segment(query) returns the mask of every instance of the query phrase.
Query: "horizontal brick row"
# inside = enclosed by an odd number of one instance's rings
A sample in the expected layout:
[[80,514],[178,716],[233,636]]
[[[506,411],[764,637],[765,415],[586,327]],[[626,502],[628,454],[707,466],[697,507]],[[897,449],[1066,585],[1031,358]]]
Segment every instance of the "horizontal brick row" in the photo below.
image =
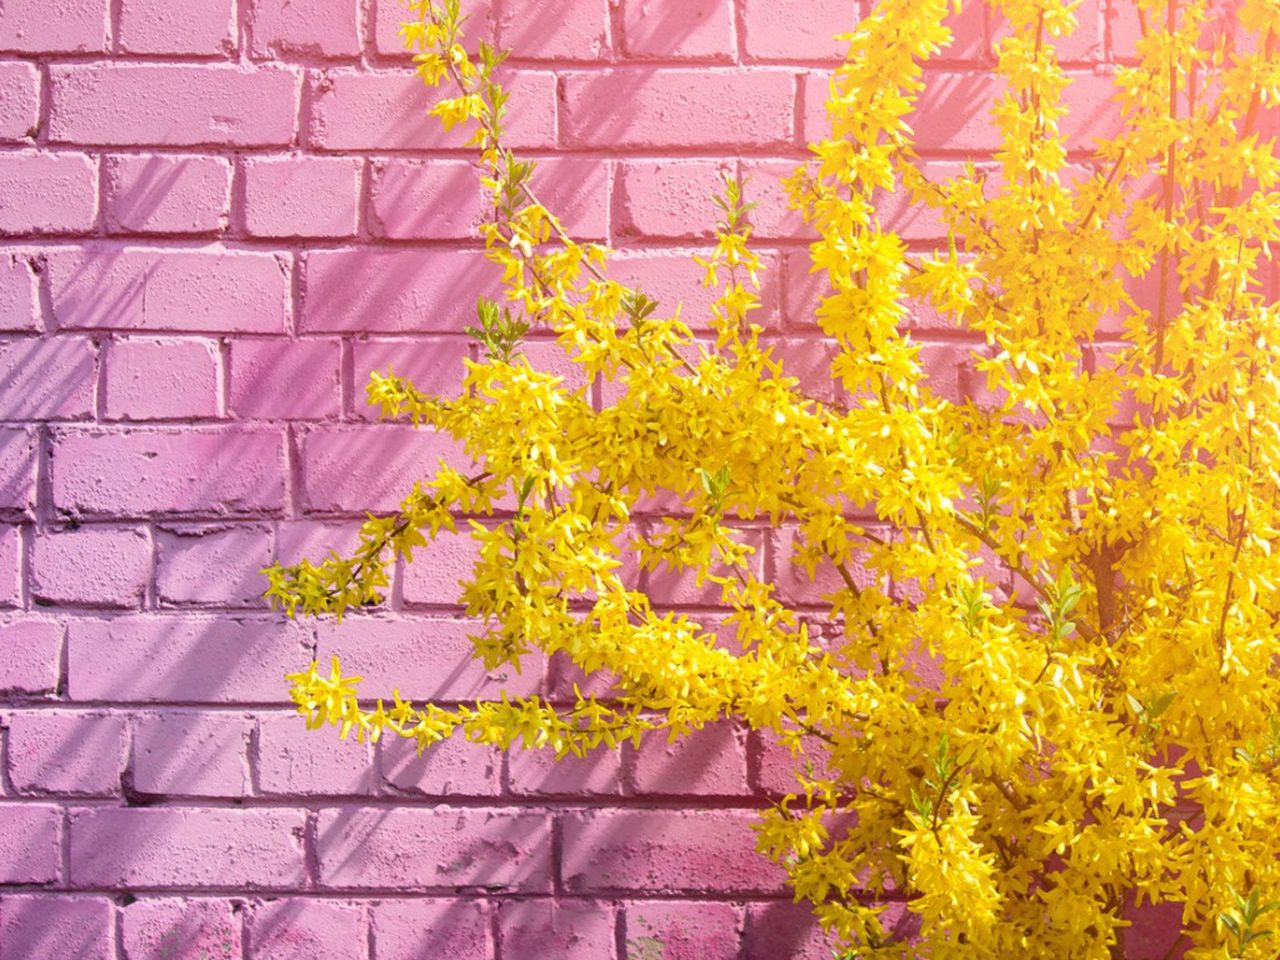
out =
[[[608,0],[567,0],[552,29],[537,22],[538,5],[530,0],[477,3],[472,32],[517,50],[521,59],[584,63],[629,59],[689,60],[698,62],[835,60],[844,54],[843,46],[830,38],[851,29],[858,17],[858,5],[851,0],[772,3],[767,0],[690,0],[660,18],[653,14],[650,0],[622,0],[617,21],[610,17]],[[0,18],[0,51],[50,54],[117,53],[139,55],[228,57],[240,51],[240,32],[232,0],[203,0],[189,4],[181,20],[160,0],[126,0],[120,5],[118,33],[113,37],[107,0],[77,0],[64,5],[59,31],[38,22],[39,0],[10,0]],[[367,18],[357,0],[255,0],[247,6],[244,28],[249,41],[243,51],[252,59],[354,61],[363,53],[386,57],[405,56],[398,32],[405,8],[396,0],[376,0]],[[1078,61],[1100,58],[1106,32],[1117,55],[1129,57],[1139,28],[1127,18],[1106,10],[1101,0],[1087,0],[1076,9],[1081,29],[1060,47],[1063,58]],[[978,8],[951,17],[954,40],[949,57],[981,61],[990,56],[989,44],[1005,35],[1005,26]]]
[[[25,149],[0,154],[0,235],[54,237],[199,238],[253,241],[251,251],[185,247],[172,253],[262,256],[261,243],[272,240],[331,245],[343,241],[467,241],[476,246],[491,211],[483,200],[477,171],[467,160],[421,160],[292,154],[244,158],[236,167],[222,156],[108,154],[104,159],[74,151],[43,152]],[[703,242],[713,240],[718,211],[713,199],[724,192],[724,176],[740,168],[756,207],[750,216],[757,245],[780,242],[796,245],[815,236],[788,207],[783,183],[797,169],[795,159],[746,159],[740,162],[700,158],[615,160],[566,156],[541,160],[532,182],[534,192],[576,238],[599,241],[615,236],[629,240]],[[945,239],[945,226],[902,195],[882,199],[886,223],[914,243]],[[135,258],[145,251],[97,241],[84,249],[82,256]],[[963,173],[962,164],[937,161],[925,165],[925,173],[938,182]],[[35,202],[49,190],[57,191],[51,203]],[[421,258],[439,253],[414,251]],[[70,260],[68,252],[49,251]]]
[[[49,66],[48,128],[39,127],[38,84],[26,63],[0,61],[0,84],[14,93],[0,118],[3,138],[18,143],[34,137],[51,145],[84,147],[263,148],[299,146],[323,153],[460,150],[466,137],[446,132],[423,115],[435,97],[410,70],[367,72],[350,68],[306,72],[275,65],[128,63],[107,61]],[[692,67],[635,65],[592,70],[514,70],[505,80],[520,110],[511,115],[506,143],[521,150],[616,151],[794,152],[824,135],[828,73],[777,66]],[[989,110],[1003,88],[990,73],[935,68],[928,70],[913,122],[920,150],[992,154],[1000,144]],[[1063,123],[1070,150],[1088,150],[1093,139],[1117,131],[1113,81],[1107,73],[1075,69],[1065,97],[1071,112]],[[78,171],[62,171],[74,197]],[[331,187],[343,176],[336,165],[327,172]],[[316,178],[324,168],[312,163],[309,174]],[[614,108],[619,101],[630,104],[625,113]]]
[[[0,724],[7,732],[6,792],[15,797],[67,800],[81,797],[178,800],[310,797],[461,798],[625,803],[652,798],[716,798],[747,803],[763,794],[780,795],[796,788],[788,772],[789,753],[759,735],[748,736],[726,724],[713,725],[671,744],[654,734],[639,745],[595,752],[585,758],[557,761],[544,752],[516,750],[507,755],[457,738],[418,753],[413,742],[393,737],[374,745],[307,730],[301,718],[289,712],[202,710],[193,708],[117,709],[98,707],[74,709],[74,697],[55,709],[12,708],[0,715]],[[56,673],[57,648],[32,652],[49,660],[44,674]],[[7,650],[15,636],[12,626],[0,631],[0,641]],[[285,683],[277,676],[274,700],[284,699]],[[201,694],[199,687],[174,691],[172,683],[167,693]],[[134,699],[139,691],[122,691],[115,700]],[[382,690],[369,683],[366,694]]]
[[[187,955],[232,960],[253,956],[358,960],[416,960],[425,947],[456,960],[482,960],[554,957],[558,960],[650,960],[657,956],[714,960],[828,960],[830,953],[802,906],[783,901],[712,902],[630,899],[619,901],[535,898],[518,900],[467,901],[427,897],[381,899],[367,904],[358,900],[293,896],[283,898],[143,895],[122,906],[105,897],[83,894],[56,898],[47,894],[25,893],[0,896],[0,933],[8,946],[6,957],[59,956],[90,960],[140,960]],[[890,926],[904,923],[901,905],[890,905],[884,916]],[[376,954],[369,953],[369,941],[376,942]]]
[[[350,550],[356,520],[346,524],[244,517],[200,522],[72,522],[35,529],[17,524],[0,527],[0,607],[21,605],[20,575],[26,571],[31,597],[39,604],[133,610],[143,606],[265,607],[261,569],[277,559],[290,564],[307,555],[317,561],[331,549]],[[805,565],[804,544],[793,527],[774,530],[744,529],[737,538],[754,551],[747,562],[754,575],[775,583],[780,600],[797,607],[826,605],[828,596],[843,589],[843,582],[827,565],[819,564],[811,576]],[[470,578],[477,556],[477,542],[465,533],[443,534],[416,553],[414,562],[404,566],[397,595],[390,600],[396,609],[460,608],[460,581]],[[626,550],[622,578],[631,588],[644,590],[666,607],[714,607],[722,604],[719,586],[698,582],[693,572],[662,567],[644,572]],[[865,555],[855,555],[848,564],[860,587],[888,587]],[[429,477],[432,467],[407,463],[405,476]],[[1007,577],[996,568],[983,573],[997,587],[1007,586]],[[358,508],[339,505],[323,511],[359,514]],[[326,464],[337,478],[343,474],[338,458]],[[396,492],[391,476],[386,481],[390,497]]]
[[[448,362],[450,348],[432,334],[458,334],[474,323],[477,298],[502,299],[501,271],[477,249],[413,249],[364,246],[305,252],[272,252],[221,245],[169,248],[114,242],[94,242],[81,246],[0,248],[0,333],[37,334],[45,330],[71,335],[81,331],[114,335],[305,336],[344,335],[354,337],[362,391],[365,373],[392,344],[366,345],[360,341],[381,335],[422,338],[443,352],[423,351],[416,363]],[[672,313],[679,304],[682,318],[696,331],[708,331],[716,292],[700,287],[702,270],[692,258],[707,251],[697,237],[673,238],[662,247],[633,249],[612,258],[609,273],[620,282],[642,290]],[[761,307],[750,318],[772,332],[816,333],[815,311],[828,290],[825,277],[812,272],[808,251],[762,249]],[[631,225],[644,230],[664,230],[664,208],[678,214],[679,182],[656,177],[647,184],[662,200]],[[955,330],[955,322],[922,304],[911,304],[908,326],[931,334]],[[245,344],[238,349],[246,358],[258,351],[283,351],[269,366],[328,365],[330,357],[284,358],[293,345]],[[66,364],[91,351],[83,339],[68,347],[0,342],[0,350],[52,351]],[[187,341],[171,341],[176,363],[207,367],[208,361]],[[24,398],[0,397],[0,405],[32,402]],[[133,358],[145,367],[146,348],[138,347]],[[460,381],[459,368],[450,368],[447,383]]]
[[[577,895],[673,894],[770,895],[782,887],[782,869],[757,853],[751,810],[696,811],[602,809],[578,812],[490,807],[320,807],[313,817],[305,810],[285,807],[83,806],[4,801],[0,807],[4,851],[3,883],[59,884],[68,889],[275,890],[281,889],[438,891],[470,888],[495,893],[550,894],[554,883]],[[147,855],[163,848],[167,856]]]

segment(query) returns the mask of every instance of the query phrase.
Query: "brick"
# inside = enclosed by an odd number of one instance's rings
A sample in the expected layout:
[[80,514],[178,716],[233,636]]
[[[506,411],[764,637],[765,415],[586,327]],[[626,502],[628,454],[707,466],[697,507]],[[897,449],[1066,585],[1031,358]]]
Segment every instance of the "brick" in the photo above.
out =
[[825,71],[807,73],[800,79],[800,88],[802,139],[808,145],[826,139],[830,132],[830,124],[826,110],[826,105],[831,93],[831,73]]
[[[710,251],[704,250],[681,252],[635,250],[621,252],[610,261],[610,276],[615,279],[659,301],[661,313],[673,313],[678,303],[682,306],[681,317],[694,330],[708,330],[711,319],[711,305],[719,292],[702,286],[705,270],[692,259],[695,253],[705,258]],[[782,290],[778,257],[766,251],[758,251],[762,257],[761,289],[758,294],[761,299],[761,309],[750,314],[752,321],[767,327],[777,327],[780,322],[780,296]]]
[[857,3],[850,0],[746,0],[743,17],[745,51],[750,59],[762,61],[836,61],[844,59],[849,46],[848,41],[835,40],[835,35],[852,32],[859,20]]
[[0,901],[0,960],[38,960],[73,957],[77,960],[113,960],[111,901],[104,897],[79,897],[12,894],[6,893]]
[[800,213],[791,209],[784,181],[795,173],[797,165],[794,160],[752,161],[743,164],[743,175],[746,182],[746,200],[757,205],[749,215],[753,237],[758,242],[773,240],[813,240],[817,238],[817,231],[805,224]]
[[139,616],[108,620],[74,620],[68,626],[68,692],[72,700],[111,700],[121,702],[183,701],[212,703],[289,702],[288,687],[283,675],[303,669],[312,658],[306,632],[295,623],[264,620]]
[[106,49],[108,10],[107,0],[26,0],[7,0],[0,10],[0,50],[27,53],[81,53],[102,52]]
[[499,45],[523,60],[594,61],[606,59],[610,54],[608,0],[562,0],[555,7],[553,30],[547,22],[548,9],[541,0],[501,0],[497,5],[500,12],[496,17]]
[[543,814],[480,809],[458,809],[441,806],[428,809],[408,808],[327,809],[320,811],[318,829],[319,884],[323,887],[416,889],[482,887],[488,891],[551,892],[551,836],[549,818]]
[[31,583],[32,593],[37,602],[48,604],[71,604],[113,608],[134,608],[140,605],[151,574],[151,544],[145,530],[92,527],[37,534],[33,547]]
[[747,793],[747,762],[744,738],[727,723],[719,723],[693,732],[669,743],[663,734],[648,734],[635,752],[634,775],[635,789],[642,794],[693,796],[741,796]]
[[748,905],[745,934],[746,956],[752,960],[772,960],[780,955],[799,960],[830,960],[832,952],[830,941],[826,937],[808,905],[785,902]]
[[34,64],[22,61],[0,62],[0,141],[18,141],[34,137],[39,121],[40,84],[39,75]]
[[303,333],[336,332],[401,333],[443,332],[462,333],[465,327],[476,323],[476,302],[479,297],[501,298],[501,271],[478,251],[390,251],[360,248],[310,253],[304,257],[306,282],[299,328]]
[[449,436],[424,428],[368,426],[355,429],[317,429],[308,433],[302,440],[303,505],[307,511],[357,513],[394,511],[410,491],[415,480],[428,480],[438,471],[440,459],[464,471],[469,468],[459,446]]
[[824,338],[779,337],[770,339],[762,344],[770,349],[773,359],[781,364],[783,375],[795,378],[799,381],[796,389],[805,396],[827,403],[843,399],[845,395],[841,384],[831,378],[831,367],[833,360],[839,355],[839,347],[834,341]]
[[622,772],[620,751],[599,747],[581,759],[570,755],[557,760],[552,752],[540,749],[513,749],[508,754],[508,768],[511,793],[524,796],[618,797],[622,791]]
[[[786,901],[748,904],[745,932],[745,960],[774,960],[779,957],[786,957],[790,960],[831,960],[832,944],[822,930],[809,904]],[[896,942],[910,942],[919,930],[918,918],[907,911],[904,903],[889,903],[880,915],[881,922]]]
[[103,221],[110,232],[121,233],[216,235],[227,228],[232,165],[225,158],[205,156],[126,155],[109,157],[104,162]]
[[822,299],[832,294],[826,270],[813,272],[811,254],[806,250],[790,252],[785,258],[785,276],[782,310],[785,324],[787,328],[814,330],[817,326],[817,310]]
[[730,904],[709,902],[641,901],[625,904],[625,952],[623,960],[649,960],[653,957],[660,957],[664,960],[740,960],[740,920],[737,908]]
[[957,344],[924,344],[917,357],[926,376],[925,382],[934,395],[955,403],[961,402],[967,394],[965,387],[965,375],[968,368],[970,350],[968,346]]
[[247,751],[250,724],[244,717],[224,714],[168,713],[138,718],[135,728],[131,768],[133,789],[142,794],[205,797],[244,797],[251,791]]
[[[0,804],[0,883],[21,883],[40,884],[52,882],[58,878],[60,861],[59,838],[61,831],[61,811],[53,805],[19,804]],[[0,945],[8,941],[6,937],[0,940]],[[8,903],[7,895],[3,902]]]
[[782,744],[772,735],[762,731],[752,735],[755,741],[752,748],[752,783],[757,789],[771,795],[784,795],[798,790],[797,776],[806,775],[806,767],[811,764],[813,773],[807,775],[815,777],[839,777],[838,772],[833,771],[829,762],[829,750],[825,744],[815,739],[807,739],[802,742],[802,753],[793,756],[789,747]]
[[675,893],[710,892],[733,894],[782,892],[786,873],[755,851],[754,813],[747,811],[626,811],[610,810],[566,814],[563,823],[562,875],[568,892],[590,894],[620,891]]
[[925,72],[926,87],[918,99],[916,110],[906,118],[916,133],[915,145],[918,149],[958,151],[980,154],[994,153],[1000,147],[1001,135],[991,116],[991,107],[1004,90],[1003,81],[991,75],[981,73]]
[[335,58],[353,58],[361,52],[357,32],[357,0],[254,0],[249,12],[253,56],[260,58],[302,55],[312,57]]
[[0,692],[25,696],[51,695],[58,685],[60,652],[62,645],[62,629],[55,623],[37,620],[21,619],[0,624]]
[[[702,605],[718,605],[722,600],[721,587],[709,579],[697,584],[697,572],[687,567],[677,571],[664,565],[647,571],[647,591],[655,604],[665,606]],[[763,576],[764,540],[761,530],[742,530],[735,539],[753,548],[755,552],[746,559],[747,566],[758,577]]]
[[[774,569],[773,581],[776,585],[778,598],[787,605],[810,606],[828,606],[830,594],[847,589],[843,578],[830,562],[824,561],[816,565],[812,577],[798,559],[803,548],[801,532],[793,526],[787,525],[770,531],[769,535],[773,545]],[[869,556],[866,552],[857,551],[845,564],[859,589],[884,588],[883,578],[869,566]],[[888,538],[888,531],[876,528],[869,531],[882,538]]]
[[53,497],[56,508],[63,513],[83,515],[138,516],[165,514],[231,515],[279,510],[283,503],[283,441],[280,432],[271,430],[188,428],[184,430],[155,429],[120,432],[93,430],[59,432],[54,439]]
[[353,343],[354,366],[354,403],[357,413],[367,419],[380,419],[380,409],[367,403],[367,388],[374,372],[385,376],[389,370],[398,376],[408,378],[419,390],[433,395],[454,399],[460,395],[465,371],[464,361],[469,355],[469,341],[461,337],[424,337],[411,340],[358,340]]
[[380,745],[380,764],[384,780],[399,791],[416,796],[467,796],[488,797],[497,796],[500,791],[501,755],[496,749],[468,741],[460,735],[430,746],[420,756],[413,741],[395,737],[384,739]]
[[499,908],[499,928],[504,955],[514,957],[555,957],[559,960],[615,960],[614,911],[609,905],[597,903],[554,902],[549,899],[502,903]]
[[570,72],[563,74],[562,129],[566,145],[609,149],[648,148],[714,147],[738,149],[745,142],[760,148],[789,145],[792,139],[794,92],[793,73],[779,70],[703,69],[618,69],[590,73]]
[[[900,188],[893,193],[878,192],[875,200],[884,229],[896,232],[906,241],[944,241],[948,234],[948,228],[937,209],[914,200],[906,189]],[[919,165],[926,178],[944,188],[948,180],[967,180],[963,163],[936,161]],[[985,189],[990,196],[999,180],[999,169],[977,167],[979,177],[984,177],[991,183]]]
[[260,571],[272,562],[271,539],[268,529],[257,526],[213,527],[198,526],[160,529],[156,534],[156,593],[162,604],[202,604],[218,606],[264,606],[265,580]]
[[301,839],[304,821],[301,812],[286,810],[245,810],[167,807],[163,808],[98,808],[73,811],[70,820],[70,876],[74,884],[109,887],[139,886],[165,888],[234,887],[244,889],[291,889],[302,883],[304,874]]
[[361,521],[339,522],[309,521],[282,521],[277,524],[275,557],[285,564],[292,564],[305,556],[317,561],[333,550],[342,555],[349,555],[359,547]]
[[235,33],[236,29],[233,0],[195,0],[176,6],[169,0],[123,0],[120,12],[118,41],[122,50],[129,53],[148,54],[230,56],[236,49]]
[[543,656],[535,652],[523,658],[519,674],[508,664],[486,672],[482,662],[474,660],[470,635],[480,632],[481,626],[475,622],[439,620],[389,620],[349,617],[340,624],[322,622],[318,624],[317,660],[327,665],[335,654],[340,657],[345,675],[363,676],[362,695],[389,698],[394,687],[407,699],[450,701],[495,698],[505,691],[511,696],[529,696],[542,692],[545,665]]
[[[534,370],[562,378],[562,388],[569,391],[586,390],[590,385],[582,365],[575,363],[566,352],[563,346],[555,339],[544,339],[551,332],[544,329],[539,338],[535,339],[536,334],[523,342],[521,351]],[[589,393],[587,398],[590,403]]]
[[462,607],[462,582],[471,578],[475,563],[479,556],[479,543],[472,538],[469,528],[453,533],[442,530],[437,537],[425,546],[415,550],[413,562],[404,565],[402,575],[403,600],[410,605],[453,607]]
[[364,905],[290,898],[256,905],[247,922],[249,950],[253,956],[269,957],[273,960],[366,960],[368,953]]
[[38,290],[38,277],[35,267],[36,260],[16,253],[0,254],[0,330],[7,332],[28,332],[38,330],[41,325],[41,309]]
[[125,722],[124,717],[41,711],[37,712],[16,712],[9,717],[9,776],[15,788],[22,793],[40,792],[73,795],[118,795],[125,758]]
[[306,419],[336,417],[340,411],[340,348],[337,341],[232,340],[230,356],[229,411],[236,417]]
[[478,227],[490,215],[491,207],[482,195],[475,169],[469,161],[414,161],[391,160],[373,163],[369,213],[371,232],[376,236],[394,239],[476,239],[479,235]]
[[[586,696],[609,699],[616,695],[614,688],[615,676],[604,669],[595,671],[588,675],[575,664],[565,651],[558,651],[548,658],[547,681],[549,699],[559,703],[570,703],[576,700],[575,686]],[[536,766],[541,766],[535,755],[531,761]]]
[[624,236],[671,239],[712,238],[720,212],[713,199],[724,192],[723,174],[730,172],[728,162],[705,160],[646,160],[625,163],[621,166],[618,187],[619,233]]
[[93,227],[97,213],[97,169],[93,159],[80,153],[50,154],[31,151],[0,154],[0,234],[70,234],[87,232]]
[[267,66],[251,68],[236,65],[208,64],[197,65],[97,63],[50,66],[50,138],[51,142],[101,145],[232,146],[285,146],[293,140],[299,88],[298,75],[287,69]]
[[[370,74],[342,68],[311,76],[308,100],[309,110],[303,117],[307,143],[322,150],[421,150],[460,149],[468,138],[462,127],[446,134],[436,118],[425,116],[436,95],[410,70]],[[512,113],[504,140],[513,149],[549,148],[556,144],[556,77],[549,72],[511,71],[501,77],[520,108]]]
[[548,210],[559,218],[564,229],[575,239],[607,240],[610,202],[610,164],[599,160],[569,157],[541,159],[531,179],[531,189]]
[[16,607],[21,605],[22,556],[24,551],[20,528],[16,526],[0,527],[0,606]]
[[630,58],[647,59],[692,59],[714,61],[731,61],[736,53],[733,18],[734,12],[730,0],[694,0],[676,5],[666,5],[654,0],[623,0],[622,11],[625,55]]
[[1124,957],[1160,959],[1176,956],[1183,939],[1182,932],[1182,904],[1176,901],[1149,903],[1141,907],[1136,907],[1131,894],[1122,916],[1131,924],[1119,932]]
[[987,5],[982,3],[963,3],[958,12],[953,8],[942,23],[952,32],[952,41],[939,56],[939,60],[971,63],[982,62],[991,63],[991,47],[989,38]]
[[288,309],[289,267],[287,260],[268,253],[215,249],[164,251],[95,244],[80,250],[49,256],[49,268],[53,316],[59,328],[90,328],[152,331],[281,333],[284,329]]
[[1124,62],[1132,62],[1137,60],[1136,44],[1141,37],[1141,26],[1136,5],[1109,0],[1106,4],[1105,20],[1106,51],[1108,59]]
[[19,512],[28,512],[34,508],[36,496],[36,437],[26,430],[13,428],[6,429],[0,428],[0,511]]
[[67,337],[11,340],[0,343],[0,380],[5,388],[0,394],[0,418],[11,420],[81,419],[92,416],[93,410],[97,361],[92,343],[86,339]]
[[371,907],[371,921],[377,945],[378,960],[422,960],[424,949],[451,960],[489,960],[493,955],[492,937],[486,905],[480,902],[456,899],[436,900],[415,898],[406,900],[376,900]]
[[140,421],[194,417],[214,418],[218,416],[218,398],[217,343],[209,340],[129,338],[111,342],[105,356],[104,419]]
[[240,904],[217,899],[149,897],[135,900],[120,910],[123,953],[121,960],[152,960],[157,957],[181,960],[242,960]]
[[259,738],[257,752],[259,790],[266,795],[346,796],[371,794],[374,786],[374,770],[369,742],[362,743],[351,737],[345,740],[337,738],[333,729],[309,730],[301,716],[295,715],[261,717],[258,722]]
[[290,156],[247,160],[244,165],[245,227],[247,234],[256,237],[351,237],[357,232],[357,210],[362,162],[354,158]]
[[1093,151],[1097,141],[1118,137],[1124,130],[1119,104],[1113,98],[1117,91],[1113,78],[1107,75],[1088,73],[1071,74],[1071,81],[1064,93],[1064,102],[1070,111],[1061,123],[1061,131],[1065,137],[1068,150],[1079,151]]

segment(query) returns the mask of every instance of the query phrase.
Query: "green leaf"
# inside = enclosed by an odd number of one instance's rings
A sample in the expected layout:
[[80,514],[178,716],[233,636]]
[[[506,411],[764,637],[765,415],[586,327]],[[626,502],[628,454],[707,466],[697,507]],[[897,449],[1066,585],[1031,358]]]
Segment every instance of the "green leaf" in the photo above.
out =
[[1154,699],[1151,703],[1148,712],[1150,718],[1155,719],[1162,715],[1174,701],[1178,695],[1176,691],[1170,691]]

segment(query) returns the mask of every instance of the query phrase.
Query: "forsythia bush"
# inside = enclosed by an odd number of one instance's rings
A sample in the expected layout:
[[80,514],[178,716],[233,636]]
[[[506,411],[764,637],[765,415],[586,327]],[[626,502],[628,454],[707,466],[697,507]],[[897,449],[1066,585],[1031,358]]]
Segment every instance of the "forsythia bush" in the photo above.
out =
[[[758,838],[850,957],[1116,958],[1127,907],[1154,901],[1181,904],[1183,945],[1194,958],[1271,957],[1280,916],[1280,309],[1260,292],[1271,244],[1280,239],[1280,158],[1255,127],[1280,101],[1280,1],[1244,0],[1226,11],[1201,0],[1139,0],[1136,62],[1115,71],[1124,134],[1099,143],[1090,169],[1068,173],[1057,41],[1075,27],[1072,1],[991,0],[1013,29],[999,44],[999,183],[973,170],[943,183],[926,180],[912,148],[911,114],[926,60],[948,45],[947,0],[885,0],[857,29],[829,90],[830,135],[788,184],[792,203],[820,235],[811,252],[829,287],[817,320],[839,349],[830,369],[848,403],[818,403],[768,355],[752,322],[759,270],[741,186],[730,181],[705,281],[717,289],[714,344],[697,341],[678,311],[609,279],[609,250],[572,241],[530,188],[532,167],[503,146],[508,95],[499,82],[500,51],[464,46],[459,0],[415,0],[404,34],[426,83],[447,89],[432,113],[470,131],[494,215],[483,229],[489,257],[504,270],[507,303],[480,302],[476,330],[486,359],[468,364],[458,400],[426,395],[401,375],[375,375],[367,392],[383,413],[453,435],[478,466],[469,474],[447,465],[415,486],[396,515],[368,520],[356,555],[270,569],[270,596],[291,614],[336,614],[381,600],[390,565],[442,531],[468,525],[480,554],[461,600],[483,627],[474,648],[489,668],[560,650],[585,671],[612,677],[612,694],[557,706],[536,697],[442,707],[358,702],[355,679],[311,669],[291,677],[294,698],[313,725],[412,738],[423,748],[459,732],[479,743],[541,747],[576,756],[660,729],[674,737],[727,717],[780,737],[796,752],[796,791],[763,814]],[[736,520],[798,523],[809,574],[830,566],[840,577],[822,636],[754,575]],[[932,393],[904,317],[924,300],[988,344],[974,356],[990,399],[955,404]],[[618,576],[624,550],[650,568],[690,569],[719,588],[733,637],[660,608]],[[946,252],[916,255],[878,221],[876,201],[898,189],[940,212],[952,235]],[[521,339],[533,327],[552,329],[573,364],[612,383],[603,406],[528,363]],[[877,919],[882,897],[904,900],[921,925],[914,943],[896,942]],[[684,506],[647,537],[631,527],[632,512],[658,494]],[[1092,344],[1123,322],[1125,348],[1104,357]],[[1143,307],[1127,292],[1144,276],[1159,292]],[[1016,578],[1011,596],[991,585],[998,568]]]

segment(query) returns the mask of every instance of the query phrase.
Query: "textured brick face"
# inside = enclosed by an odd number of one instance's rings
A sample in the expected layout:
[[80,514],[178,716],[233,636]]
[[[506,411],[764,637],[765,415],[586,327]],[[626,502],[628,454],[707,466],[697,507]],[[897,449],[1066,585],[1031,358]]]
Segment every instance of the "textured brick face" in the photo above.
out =
[[[262,566],[355,549],[364,512],[390,510],[439,460],[466,466],[448,437],[380,423],[363,399],[370,372],[393,369],[434,394],[457,395],[477,298],[501,296],[499,271],[486,259],[476,231],[487,215],[469,152],[424,115],[430,102],[397,38],[401,0],[0,0],[0,764],[0,960],[829,960],[830,950],[804,909],[787,903],[780,870],[755,854],[751,808],[793,785],[785,750],[729,724],[669,746],[662,737],[558,764],[542,751],[500,753],[456,738],[419,757],[411,741],[363,742],[306,730],[283,677],[339,653],[368,696],[465,701],[506,692],[557,698],[610,688],[558,657],[491,672],[470,658],[477,626],[456,603],[476,554],[469,537],[443,537],[397,573],[383,608],[321,623],[287,623],[262,601]],[[868,11],[854,0],[465,0],[469,34],[513,47],[508,145],[538,160],[533,186],[574,236],[619,247],[611,268],[705,333],[712,294],[700,285],[722,173],[749,175],[756,246],[767,268],[757,320],[783,366],[824,396],[830,350],[813,321],[824,284],[810,273],[805,226],[786,209],[782,180],[823,130],[829,76],[846,44],[830,39]],[[988,68],[1005,26],[977,0],[964,0],[944,62],[931,68],[915,125],[931,177],[954,176],[964,160],[989,161],[999,139],[982,103],[999,91]],[[1066,130],[1074,151],[1108,128],[1107,70],[1132,54],[1139,26],[1113,3],[1084,0],[1081,35],[1059,45],[1073,76]],[[795,566],[796,530],[754,524],[743,532],[786,602],[813,610],[838,583]],[[937,317],[919,310],[909,318],[936,386],[952,397],[967,390],[965,347]],[[659,570],[635,578],[665,604],[702,609],[720,599],[688,577]],[[884,221],[921,248],[946,238],[936,217],[886,197]],[[582,383],[545,334],[527,349],[535,365]]]

